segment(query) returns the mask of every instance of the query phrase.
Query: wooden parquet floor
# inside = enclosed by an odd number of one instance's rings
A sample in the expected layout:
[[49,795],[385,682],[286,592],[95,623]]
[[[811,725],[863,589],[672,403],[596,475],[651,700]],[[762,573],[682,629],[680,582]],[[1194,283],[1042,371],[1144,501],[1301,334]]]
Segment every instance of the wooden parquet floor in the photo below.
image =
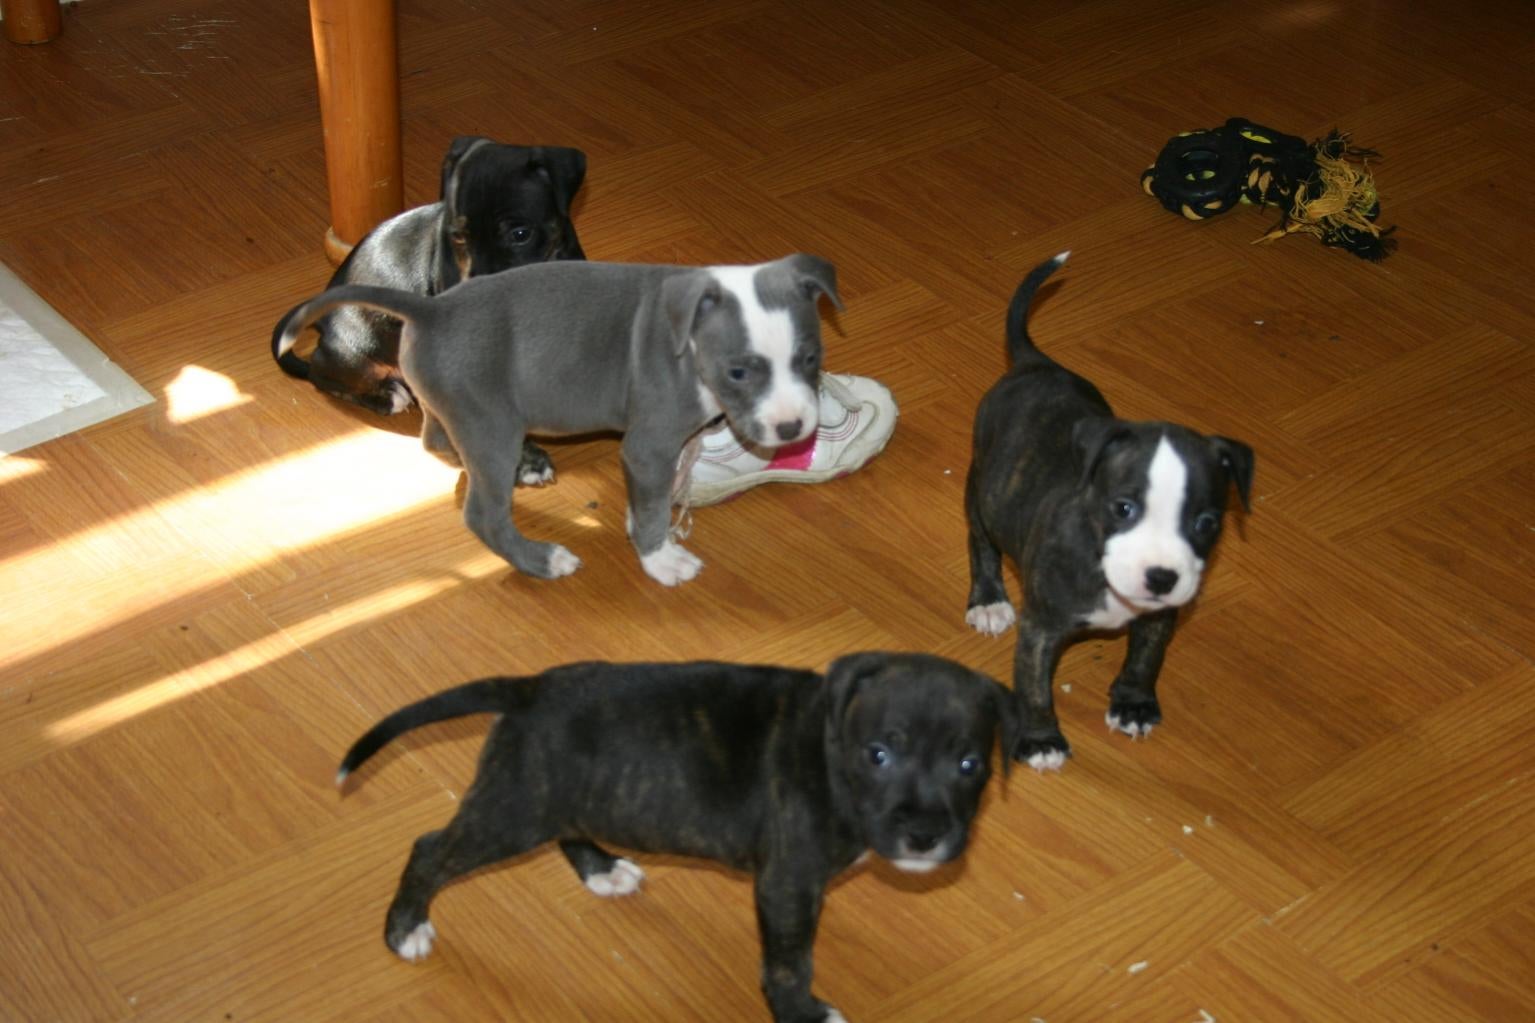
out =
[[[1162,676],[1166,725],[1140,744],[1103,729],[1104,696],[1124,640],[1082,642],[1064,661],[1058,703],[1077,756],[1059,776],[1020,771],[992,790],[966,862],[919,881],[876,866],[832,890],[817,947],[818,991],[856,1021],[1517,1021],[1535,1019],[1535,245],[1535,7],[1521,0],[786,1],[405,0],[400,15],[407,199],[429,201],[445,144],[458,132],[585,148],[591,170],[574,218],[593,259],[739,263],[810,250],[837,263],[848,308],[826,324],[829,367],[882,378],[902,405],[889,450],[860,474],[820,487],[771,486],[697,514],[691,546],[708,565],[698,581],[672,592],[645,580],[624,539],[622,477],[612,441],[555,444],[559,483],[519,498],[524,530],[572,546],[588,567],[556,584],[513,575],[459,525],[452,474],[418,449],[412,417],[388,424],[334,404],[272,366],[267,338],[278,314],[323,285],[324,178],[308,23],[302,5],[245,0],[83,0],[51,46],[0,50],[0,257],[160,399],[153,406],[0,462],[0,1015],[16,1021],[762,1020],[749,883],[725,871],[654,859],[641,898],[597,901],[546,851],[446,890],[435,907],[440,950],[410,967],[382,946],[382,914],[413,836],[446,820],[470,775],[483,720],[423,730],[341,798],[330,783],[341,751],[380,713],[450,683],[575,660],[719,657],[819,666],[853,648],[938,651],[1006,679],[1012,642],[970,633],[961,492],[974,402],[1001,369],[1003,307],[1024,270],[1065,247],[1076,254],[1033,320],[1041,346],[1094,379],[1127,416],[1177,419],[1249,441],[1259,454],[1253,514],[1235,520]],[[1302,238],[1253,247],[1269,218],[1248,208],[1194,226],[1142,195],[1136,177],[1170,135],[1235,115],[1312,137],[1338,125],[1386,155],[1376,169],[1401,251],[1375,266]]]

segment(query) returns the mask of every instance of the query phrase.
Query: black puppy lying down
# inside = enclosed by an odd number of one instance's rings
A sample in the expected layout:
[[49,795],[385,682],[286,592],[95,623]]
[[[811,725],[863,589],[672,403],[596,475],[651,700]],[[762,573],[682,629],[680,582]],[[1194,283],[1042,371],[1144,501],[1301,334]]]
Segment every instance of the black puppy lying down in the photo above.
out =
[[409,961],[427,956],[436,933],[427,917],[432,897],[444,884],[471,871],[555,840],[588,888],[599,895],[629,894],[644,876],[638,867],[595,844],[602,841],[641,851],[705,857],[754,874],[764,993],[777,1023],[834,1023],[843,1017],[811,994],[812,948],[825,886],[870,849],[904,870],[923,873],[960,855],[987,778],[994,736],[1001,728],[1005,748],[1011,749],[1013,700],[1003,686],[942,657],[866,652],[838,659],[824,677],[811,671],[717,663],[663,664],[578,663],[526,678],[492,678],[459,686],[394,712],[362,737],[343,758],[337,785],[386,743],[411,728],[473,713],[499,713],[483,748],[476,777],[447,827],[417,839],[386,918],[388,947]]
[[[584,178],[587,159],[582,151],[565,147],[505,145],[475,135],[455,138],[442,163],[440,201],[405,211],[378,226],[358,243],[332,277],[329,285],[366,284],[392,287],[434,296],[466,279],[538,262],[585,259],[569,211]],[[316,325],[320,338],[309,360],[279,348],[281,324],[273,334],[272,353],[282,370],[332,396],[386,416],[406,411],[414,401],[397,364],[402,321],[377,312],[349,307],[330,313]],[[553,467],[545,451],[525,442],[518,479],[524,483],[543,483],[553,478]]]

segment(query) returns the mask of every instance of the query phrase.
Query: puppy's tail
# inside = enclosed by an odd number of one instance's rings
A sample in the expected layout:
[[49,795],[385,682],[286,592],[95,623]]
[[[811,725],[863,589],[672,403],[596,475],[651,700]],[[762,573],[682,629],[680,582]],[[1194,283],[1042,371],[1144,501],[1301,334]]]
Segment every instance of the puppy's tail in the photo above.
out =
[[308,379],[309,363],[292,352],[299,336],[318,319],[339,306],[349,304],[360,305],[411,323],[419,323],[430,318],[433,312],[432,298],[403,290],[363,285],[346,285],[330,289],[291,310],[279,321],[272,338],[272,355],[284,372],[301,379]]
[[1026,354],[1038,352],[1027,331],[1027,317],[1035,291],[1053,272],[1066,262],[1070,254],[1069,250],[1053,257],[1033,269],[1020,284],[1011,301],[1007,315],[1006,337],[1010,364],[1016,365]]
[[285,339],[285,330],[296,309],[279,321],[273,332],[272,339],[272,354],[279,367],[287,374],[298,379],[309,379],[309,362],[291,350],[301,329],[295,330],[293,337]]
[[501,713],[525,704],[531,695],[532,679],[498,677],[472,682],[444,691],[400,709],[385,717],[353,744],[342,760],[335,782],[339,788],[351,773],[388,743],[405,732],[429,724],[478,713]]

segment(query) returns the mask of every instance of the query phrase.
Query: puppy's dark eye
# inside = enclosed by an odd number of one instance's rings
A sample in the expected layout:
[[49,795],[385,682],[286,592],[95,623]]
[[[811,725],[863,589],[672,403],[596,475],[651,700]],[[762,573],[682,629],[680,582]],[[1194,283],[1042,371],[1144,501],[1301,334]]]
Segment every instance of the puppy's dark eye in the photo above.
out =
[[737,382],[744,381],[748,374],[747,368],[740,366],[733,366],[728,369],[727,375],[730,380]]
[[820,360],[819,353],[812,351],[808,351],[801,356],[801,364],[804,372],[812,372],[819,366]]
[[696,311],[700,314],[708,312],[714,309],[718,304],[719,300],[718,296],[712,293],[705,293],[699,300]]
[[978,757],[966,757],[960,763],[959,770],[962,775],[973,776],[980,770],[981,762]]
[[867,752],[870,763],[878,767],[883,767],[888,765],[891,760],[891,755],[887,749],[879,745],[872,745],[868,748]]
[[516,245],[525,245],[533,238],[533,230],[526,225],[516,224],[502,224],[502,231],[506,238]]
[[1126,498],[1121,498],[1111,501],[1110,506],[1111,513],[1115,519],[1124,522],[1132,521],[1138,517],[1141,509],[1136,501]]
[[1210,511],[1206,511],[1197,516],[1193,523],[1192,528],[1195,535],[1203,537],[1213,535],[1220,527],[1220,518],[1218,514]]

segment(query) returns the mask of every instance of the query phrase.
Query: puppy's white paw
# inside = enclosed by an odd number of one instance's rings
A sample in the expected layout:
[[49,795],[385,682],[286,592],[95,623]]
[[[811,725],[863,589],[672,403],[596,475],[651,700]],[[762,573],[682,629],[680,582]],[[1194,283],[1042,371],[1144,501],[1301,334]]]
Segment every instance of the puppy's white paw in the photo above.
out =
[[836,1008],[828,1007],[826,1016],[823,1019],[823,1023],[848,1023],[845,1017]]
[[644,877],[644,872],[638,865],[629,860],[620,858],[607,873],[593,874],[584,879],[585,886],[596,895],[603,897],[617,897],[632,894],[638,890]]
[[1110,730],[1121,732],[1128,735],[1133,739],[1139,739],[1149,737],[1155,725],[1148,723],[1125,722],[1112,712],[1107,712],[1105,719],[1106,723]]
[[979,605],[968,609],[965,616],[966,622],[981,633],[994,636],[1003,634],[1015,624],[1016,614],[1010,602],[1003,601],[987,605]]
[[553,466],[546,466],[541,469],[529,469],[519,473],[519,483],[525,486],[542,486],[554,480],[555,474]]
[[1058,771],[1062,769],[1067,759],[1066,754],[1059,750],[1050,750],[1050,751],[1035,753],[1029,756],[1027,760],[1028,765],[1035,770],[1042,773],[1048,770]]
[[675,586],[696,577],[704,564],[700,559],[679,545],[666,541],[654,552],[641,556],[642,566],[647,575],[666,586]]
[[384,385],[384,390],[388,393],[390,404],[390,414],[398,414],[408,410],[413,403],[412,395],[404,384],[395,380],[389,380]]
[[435,929],[429,921],[425,921],[416,927],[405,939],[395,951],[401,958],[411,962],[421,961],[430,953],[436,934]]
[[581,565],[581,560],[568,549],[561,545],[553,545],[553,549],[550,555],[548,566],[549,570],[549,578],[557,578],[573,574]]

